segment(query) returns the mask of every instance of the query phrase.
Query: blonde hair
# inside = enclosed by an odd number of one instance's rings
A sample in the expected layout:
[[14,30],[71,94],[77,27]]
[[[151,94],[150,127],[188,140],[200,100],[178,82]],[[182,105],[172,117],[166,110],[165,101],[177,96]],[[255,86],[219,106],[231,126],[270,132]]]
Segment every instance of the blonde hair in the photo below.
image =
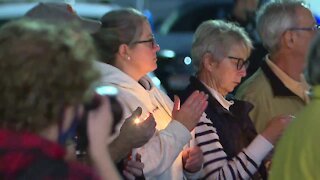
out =
[[146,17],[138,11],[132,8],[125,8],[123,9],[114,10],[105,14],[101,19],[102,26],[98,32],[93,35],[100,57],[100,60],[108,64],[114,65],[115,61],[115,57],[121,44],[125,44],[130,45],[140,37],[142,33],[143,23],[147,21]]

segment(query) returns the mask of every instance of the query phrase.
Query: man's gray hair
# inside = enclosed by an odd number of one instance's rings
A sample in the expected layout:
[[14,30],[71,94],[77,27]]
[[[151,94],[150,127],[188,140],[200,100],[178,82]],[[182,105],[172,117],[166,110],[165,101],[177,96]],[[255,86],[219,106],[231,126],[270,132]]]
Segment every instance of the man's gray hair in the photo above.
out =
[[306,69],[305,72],[306,77],[308,82],[312,85],[319,85],[320,83],[320,34],[317,35],[317,36],[310,47],[310,48],[307,60],[308,60],[308,64]]
[[197,73],[201,67],[202,57],[207,53],[211,53],[215,60],[220,61],[226,56],[232,46],[236,44],[239,45],[243,45],[248,51],[248,55],[249,55],[253,46],[251,41],[248,35],[243,28],[238,26],[231,22],[226,22],[222,20],[207,20],[202,23],[197,29],[194,35],[193,40],[191,54],[193,62]]
[[290,28],[297,26],[298,23],[296,19],[298,18],[297,9],[299,7],[305,7],[303,1],[292,1],[280,2],[271,2],[266,4],[258,11],[257,16],[257,30],[259,34],[263,44],[268,51],[272,52],[276,51],[279,47],[279,43],[282,36],[284,32]]

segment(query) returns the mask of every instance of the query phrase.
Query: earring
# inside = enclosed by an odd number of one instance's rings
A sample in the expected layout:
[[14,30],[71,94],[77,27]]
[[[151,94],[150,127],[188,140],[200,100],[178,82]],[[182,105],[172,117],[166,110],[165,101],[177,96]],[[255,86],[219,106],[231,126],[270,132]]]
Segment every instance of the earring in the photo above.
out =
[[127,56],[127,60],[130,61],[131,59],[131,57],[129,56]]

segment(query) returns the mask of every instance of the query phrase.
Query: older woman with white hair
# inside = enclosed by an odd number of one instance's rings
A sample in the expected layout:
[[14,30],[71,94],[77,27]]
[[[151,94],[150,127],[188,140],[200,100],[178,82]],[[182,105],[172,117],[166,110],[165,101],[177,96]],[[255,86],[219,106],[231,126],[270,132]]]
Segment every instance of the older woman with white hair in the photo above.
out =
[[246,69],[248,66],[247,58],[249,57],[252,47],[252,43],[245,31],[237,25],[219,20],[209,20],[202,23],[197,29],[194,36],[191,54],[197,71],[196,76],[190,78],[190,84],[184,92],[184,97],[186,97],[195,90],[199,90],[209,94],[208,103],[205,113],[195,129],[195,137],[198,145],[203,152],[204,158],[204,179],[267,179],[267,172],[263,161],[268,154],[272,149],[274,144],[290,120],[287,116],[278,117],[273,119],[270,124],[262,133],[258,135],[248,114],[252,107],[252,105],[246,102],[237,100],[227,100],[226,95],[234,90],[244,76],[246,76]]

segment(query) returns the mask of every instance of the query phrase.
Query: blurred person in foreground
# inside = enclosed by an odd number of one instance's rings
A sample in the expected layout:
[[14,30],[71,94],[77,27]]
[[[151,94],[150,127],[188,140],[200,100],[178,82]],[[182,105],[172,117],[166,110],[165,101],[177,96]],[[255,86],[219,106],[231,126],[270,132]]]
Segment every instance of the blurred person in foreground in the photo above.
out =
[[283,114],[289,114],[293,115],[299,112],[307,103],[309,99],[306,93],[309,89],[308,85],[305,81],[302,73],[305,67],[305,60],[310,41],[317,32],[319,27],[316,22],[309,9],[304,6],[301,2],[271,2],[262,7],[258,14],[257,28],[263,44],[269,52],[262,65],[257,72],[244,82],[238,89],[236,96],[240,99],[250,102],[254,105],[253,109],[250,113],[250,116],[253,121],[258,132],[262,132],[265,128],[272,117]]
[[[126,118],[129,117],[123,127],[126,131],[121,131],[117,138],[109,146],[111,156],[115,163],[120,164],[120,171],[123,171],[122,162],[126,157],[128,152],[126,147],[139,147],[146,143],[150,139],[153,134],[155,130],[155,121],[151,116],[148,120],[144,122],[139,126],[135,126],[133,119],[140,116],[142,112],[140,108],[135,110],[133,114],[127,114],[127,116],[122,116]],[[42,20],[49,23],[57,25],[67,25],[71,23],[75,23],[79,24],[80,28],[85,31],[92,34],[98,31],[102,22],[93,20],[80,17],[76,13],[69,4],[65,3],[49,2],[41,2],[28,11],[25,15],[26,18],[33,19]],[[138,171],[138,175],[140,175],[142,170],[143,164],[137,161],[134,160],[126,162],[126,168],[130,173],[126,172],[126,174],[134,173]],[[112,136],[109,141],[110,142],[105,142],[106,145],[112,141],[114,136]]]
[[190,83],[184,91],[184,98],[196,90],[202,91],[209,94],[208,105],[203,116],[195,129],[195,135],[197,144],[202,150],[204,157],[204,172],[203,179],[224,179],[228,180],[235,179],[267,179],[267,172],[263,161],[273,147],[291,119],[286,116],[278,117],[273,119],[270,124],[262,133],[258,135],[248,114],[252,108],[251,104],[244,101],[233,99],[227,99],[227,94],[231,92],[240,83],[241,79],[246,75],[246,69],[249,63],[247,59],[249,57],[252,47],[252,43],[244,29],[230,22],[230,23],[220,20],[209,20],[202,23],[197,29],[194,36],[191,53],[197,70],[196,76],[190,78]]
[[[125,114],[131,114],[139,105],[142,109],[142,119],[149,116],[153,116],[157,124],[156,128],[157,130],[149,141],[140,148],[130,146],[123,144],[128,153],[133,147],[133,157],[136,152],[141,154],[141,160],[144,165],[143,169],[146,179],[155,179],[166,180],[173,179],[177,180],[185,178],[197,178],[202,166],[202,153],[199,148],[193,147],[186,149],[181,153],[184,147],[191,140],[191,135],[190,131],[194,128],[198,121],[207,104],[206,97],[204,93],[197,91],[192,94],[180,108],[180,99],[176,96],[174,104],[167,95],[156,87],[146,73],[151,72],[157,68],[157,58],[156,54],[160,49],[154,38],[149,24],[145,16],[136,10],[131,8],[112,11],[106,14],[101,18],[102,26],[98,32],[93,35],[96,44],[100,53],[100,62],[95,64],[103,76],[97,85],[106,85],[110,84],[116,86],[119,90],[118,101],[123,104]],[[127,131],[122,126],[121,131]],[[139,127],[140,123],[134,124]]]
[[96,58],[93,44],[89,35],[80,31],[76,32],[67,26],[60,27],[42,22],[27,20],[21,20],[8,23],[0,28],[0,70],[1,74],[0,83],[1,98],[0,111],[0,179],[101,179],[96,175],[97,171],[102,179],[120,179],[115,169],[107,148],[104,144],[108,140],[112,121],[109,100],[101,97],[101,106],[89,113],[88,127],[89,151],[96,171],[79,163],[65,161],[65,151],[64,147],[68,136],[73,134],[79,120],[82,104],[89,95],[87,92],[91,84],[99,77],[93,66],[93,62]]
[[319,109],[320,105],[320,35],[318,34],[312,45],[307,59],[308,63],[305,72],[307,81],[312,85],[311,94],[311,101],[296,117],[296,118],[288,128],[277,146],[270,174],[270,180],[280,180],[305,179],[312,180],[319,179],[320,175],[319,167],[320,161],[320,153],[319,136],[320,118],[319,120],[320,113]]

